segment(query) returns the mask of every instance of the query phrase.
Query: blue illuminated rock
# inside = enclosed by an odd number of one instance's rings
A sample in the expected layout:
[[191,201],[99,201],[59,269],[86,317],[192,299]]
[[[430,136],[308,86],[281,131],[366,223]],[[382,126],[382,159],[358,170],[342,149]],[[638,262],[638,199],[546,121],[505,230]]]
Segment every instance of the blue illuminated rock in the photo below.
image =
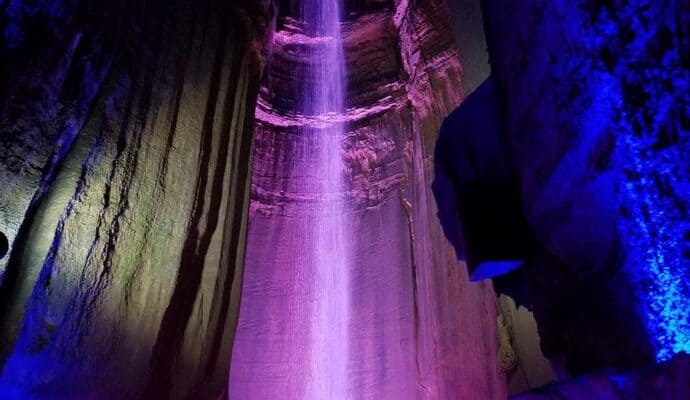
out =
[[548,385],[525,394],[511,397],[511,400],[584,400],[597,399],[602,400],[659,399],[679,400],[690,398],[690,357],[685,352],[674,357],[670,362],[634,370],[619,370],[607,369],[568,380]]
[[690,66],[688,62],[690,13],[685,1],[658,2],[645,0],[595,1],[514,1],[485,2],[485,21],[492,71],[503,108],[495,117],[504,123],[507,156],[517,176],[524,215],[537,246],[520,273],[531,289],[530,303],[539,323],[542,348],[547,356],[577,375],[604,366],[627,368],[640,367],[690,349],[690,158]]

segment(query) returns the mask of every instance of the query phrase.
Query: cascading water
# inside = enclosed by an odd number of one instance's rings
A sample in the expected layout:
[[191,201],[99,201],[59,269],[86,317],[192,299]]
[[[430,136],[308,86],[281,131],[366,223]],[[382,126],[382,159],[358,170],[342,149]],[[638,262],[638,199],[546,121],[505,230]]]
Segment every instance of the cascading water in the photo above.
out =
[[[450,46],[450,33],[435,29],[436,18],[419,17],[430,10],[398,2],[394,8],[361,13],[356,9],[368,2],[351,2],[353,19],[341,17],[339,0],[284,0],[296,6],[281,9],[273,38],[272,53],[258,101],[252,165],[252,194],[244,269],[232,279],[242,283],[239,317],[232,347],[228,398],[247,400],[393,400],[474,398],[493,399],[506,398],[502,385],[486,383],[504,381],[490,354],[496,350],[492,337],[496,319],[488,305],[494,302],[493,293],[480,285],[470,285],[462,267],[448,248],[429,200],[430,155],[425,144],[438,127],[436,123],[461,100],[460,63],[437,39],[445,36]],[[448,90],[444,96],[432,96],[434,82]],[[352,68],[346,80],[344,54]],[[351,93],[346,93],[345,81],[351,84]],[[400,50],[401,59],[390,53]]]
[[[297,88],[294,108],[268,129],[280,142],[265,143],[261,123],[257,129],[257,152],[267,151],[272,165],[255,162],[264,155],[255,153],[252,208],[271,211],[254,213],[250,221],[241,307],[231,366],[229,392],[232,399],[343,400],[353,397],[349,394],[350,325],[351,239],[349,235],[352,212],[348,209],[343,174],[344,167],[341,144],[344,134],[344,101],[346,82],[340,16],[340,0],[301,0],[300,19],[284,31],[277,33],[277,39],[296,51],[300,62],[287,72],[300,75],[301,87]],[[268,204],[261,201],[262,193],[268,191],[275,197]]]
[[302,111],[313,123],[303,129],[303,134],[316,135],[318,152],[317,175],[319,201],[313,235],[312,250],[315,275],[313,280],[314,308],[310,316],[311,322],[310,375],[308,393],[311,399],[347,399],[347,379],[349,302],[349,255],[347,251],[347,225],[343,185],[343,163],[340,150],[340,140],[343,135],[342,114],[344,110],[345,79],[344,64],[340,26],[340,0],[303,0],[302,13],[306,34],[315,38],[314,45],[310,46],[308,80],[302,94]]

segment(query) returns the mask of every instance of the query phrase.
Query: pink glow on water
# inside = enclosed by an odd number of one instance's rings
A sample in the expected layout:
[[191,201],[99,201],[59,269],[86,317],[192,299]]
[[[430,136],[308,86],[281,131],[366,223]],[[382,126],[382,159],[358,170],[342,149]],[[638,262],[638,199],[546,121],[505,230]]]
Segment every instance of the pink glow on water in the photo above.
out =
[[[460,103],[460,62],[446,53],[428,60],[415,56],[415,64],[410,64],[413,79],[382,82],[363,89],[383,92],[366,102],[357,101],[356,90],[347,94],[342,52],[357,71],[347,71],[356,81],[359,71],[357,54],[375,38],[353,20],[339,24],[337,1],[305,0],[304,18],[287,21],[273,37],[275,46],[256,110],[257,121],[252,166],[252,193],[244,268],[234,278],[242,283],[240,307],[230,366],[229,398],[247,400],[335,400],[506,399],[502,374],[496,366],[494,298],[490,288],[468,284],[465,269],[447,246],[430,200],[428,155],[423,144],[448,105],[439,104],[440,97]],[[432,96],[427,73],[433,73],[437,83],[448,80],[443,96]],[[422,10],[404,8],[410,23],[425,31],[424,21],[413,16]],[[412,44],[401,39],[403,55],[416,51],[416,35]],[[396,10],[394,29],[402,29]],[[352,103],[347,110],[343,100],[346,94]],[[408,200],[411,208],[402,207]]]
[[312,69],[309,73],[312,85],[304,85],[302,113],[322,120],[335,119],[333,123],[323,123],[303,128],[303,134],[317,135],[318,156],[317,161],[320,202],[316,220],[313,225],[314,233],[311,250],[315,274],[313,281],[314,307],[310,316],[310,375],[307,379],[307,398],[315,400],[322,399],[347,399],[348,375],[347,370],[350,296],[349,292],[350,268],[346,245],[348,241],[346,213],[343,195],[343,165],[340,142],[343,137],[343,123],[338,121],[336,116],[343,114],[345,85],[344,61],[340,28],[340,0],[304,0],[303,5],[303,17],[306,33],[319,38],[310,44]]
[[[259,103],[256,117],[261,121],[275,121],[277,129],[289,128],[296,135],[294,148],[287,150],[279,146],[259,147],[271,152],[279,176],[290,183],[281,184],[275,175],[267,181],[266,186],[276,185],[275,198],[299,197],[300,201],[289,205],[288,216],[275,214],[251,220],[239,323],[233,354],[229,387],[230,398],[248,400],[278,399],[293,400],[344,400],[352,397],[348,392],[351,386],[348,364],[350,355],[351,289],[350,219],[352,213],[347,207],[342,146],[346,116],[344,103],[346,80],[340,25],[340,0],[304,0],[299,31],[288,34],[277,33],[273,40],[289,40],[300,45],[301,56],[308,58],[305,82],[297,99],[297,110],[290,116],[273,114],[269,104]],[[254,175],[254,194],[264,185],[260,176]],[[283,151],[290,152],[280,162],[276,160]]]

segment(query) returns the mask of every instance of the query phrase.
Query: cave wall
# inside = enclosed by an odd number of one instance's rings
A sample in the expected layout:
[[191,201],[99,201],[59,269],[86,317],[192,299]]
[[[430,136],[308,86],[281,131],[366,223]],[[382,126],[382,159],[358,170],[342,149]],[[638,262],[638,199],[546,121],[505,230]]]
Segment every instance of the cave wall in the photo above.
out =
[[[444,117],[460,103],[465,94],[461,63],[455,48],[445,1],[403,1],[349,15],[342,27],[349,84],[343,156],[346,162],[352,241],[351,335],[348,386],[352,399],[470,398],[501,399],[506,397],[505,377],[497,365],[496,302],[490,283],[470,284],[465,270],[442,235],[429,187],[433,173],[432,153],[437,131]],[[310,297],[309,269],[300,269],[308,225],[320,222],[313,219],[316,196],[307,185],[317,168],[310,154],[314,139],[299,133],[303,121],[294,111],[291,95],[299,86],[306,59],[298,21],[279,21],[273,44],[273,56],[258,104],[248,242],[242,300],[230,375],[230,396],[250,398],[304,398],[303,374],[308,373],[309,326],[302,317],[311,305],[298,300]]]
[[674,354],[690,350],[690,325],[686,316],[690,305],[688,186],[690,167],[686,155],[690,151],[688,58],[690,17],[686,1],[662,2],[630,0],[605,2],[584,1],[484,2],[485,20],[492,67],[503,105],[509,155],[519,179],[524,213],[539,244],[533,260],[526,265],[544,352],[550,359],[560,362],[569,373],[580,374],[605,365],[629,369],[669,359]]
[[484,23],[481,0],[447,0],[450,13],[451,24],[456,44],[463,66],[463,77],[466,90],[468,94],[474,91],[491,73],[488,56],[488,51],[484,29]]
[[253,114],[260,75],[265,63],[264,40],[272,10],[269,1],[195,2],[181,0],[162,2],[103,1],[93,5],[78,1],[4,2],[0,7],[0,26],[2,30],[0,104],[0,229],[9,240],[10,253],[0,261],[0,369],[0,392],[12,398],[216,398],[225,391],[242,265],[248,203]]
[[[506,372],[509,394],[520,393],[552,381],[555,377],[549,363],[540,350],[540,339],[534,314],[527,308],[530,304],[520,304],[503,292],[504,287],[498,284],[494,287],[499,296],[499,308],[506,321],[512,349],[517,357],[517,362],[514,368]],[[491,74],[491,66],[489,62],[489,54],[484,31],[484,19],[481,0],[448,0],[449,15],[457,49],[462,66],[462,79],[467,95],[472,94]],[[484,141],[487,135],[485,121],[479,120],[484,110],[475,110],[467,114],[473,119],[472,123],[452,124],[447,116],[444,122],[450,134],[459,134],[468,130],[470,125],[479,128],[471,134],[477,136],[475,142]],[[498,228],[502,232],[493,231],[486,240],[489,248],[495,244],[496,236],[505,237],[514,230],[506,219],[489,229]],[[489,165],[511,165],[504,155],[501,160],[497,160],[495,154],[491,157],[483,156]],[[468,154],[468,147],[461,149],[452,149],[448,151],[460,160],[460,153]],[[500,120],[500,116],[489,116],[488,124],[497,124]],[[455,215],[456,210],[441,210],[439,217],[442,221],[449,211]],[[505,214],[509,207],[505,207],[501,212],[495,212],[494,220]],[[524,244],[524,238],[509,238],[514,243]],[[490,227],[490,222],[485,220],[480,222]],[[458,244],[460,238],[456,235],[454,244]],[[471,173],[467,168],[462,174]],[[463,258],[461,249],[458,257]],[[438,183],[438,170],[435,179]],[[481,157],[478,153],[473,157]],[[456,207],[455,203],[450,207]]]

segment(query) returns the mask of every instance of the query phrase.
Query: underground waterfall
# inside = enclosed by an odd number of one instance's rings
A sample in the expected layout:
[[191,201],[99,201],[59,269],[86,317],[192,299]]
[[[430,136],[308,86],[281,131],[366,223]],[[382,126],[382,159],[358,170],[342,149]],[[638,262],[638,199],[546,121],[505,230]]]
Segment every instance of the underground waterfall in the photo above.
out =
[[345,82],[344,61],[340,28],[340,0],[305,0],[302,5],[302,14],[306,33],[315,43],[309,58],[315,61],[307,72],[310,84],[304,85],[302,112],[310,120],[303,129],[303,134],[315,136],[318,155],[314,158],[318,163],[316,170],[317,189],[316,217],[313,222],[311,246],[305,249],[308,262],[313,263],[313,291],[312,308],[309,312],[311,341],[309,350],[308,383],[305,399],[347,398],[349,327],[349,281],[351,257],[347,254],[348,228],[349,223],[345,207],[343,171],[344,167],[340,143],[344,133],[342,116],[344,111]]
[[431,190],[433,140],[442,120],[462,99],[461,67],[450,30],[434,26],[440,19],[423,17],[430,10],[407,3],[382,2],[366,5],[351,1],[283,0],[271,39],[271,55],[259,92],[255,114],[251,191],[243,274],[234,278],[241,283],[239,310],[230,363],[229,392],[231,398],[309,400],[452,398],[502,398],[504,388],[481,384],[487,378],[501,380],[495,361],[485,355],[497,346],[492,333],[495,328],[493,291],[485,284],[469,284],[465,270],[446,242],[437,217]]
[[[341,33],[341,0],[304,0],[300,8],[300,33],[291,38],[296,46],[305,46],[309,67],[305,70],[304,83],[299,89],[294,111],[300,122],[295,133],[306,140],[290,157],[305,157],[318,163],[310,168],[295,167],[294,173],[304,177],[305,185],[292,193],[310,200],[298,207],[301,219],[291,224],[293,231],[277,232],[272,244],[277,248],[293,248],[297,251],[284,260],[279,266],[294,274],[302,283],[297,292],[283,300],[291,305],[287,314],[274,315],[274,323],[291,325],[288,334],[300,343],[297,347],[279,349],[286,354],[278,355],[279,359],[292,358],[290,371],[286,371],[289,387],[303,399],[347,399],[350,289],[349,285],[352,259],[348,249],[350,227],[342,150],[345,103],[346,78]],[[229,394],[238,393],[238,398],[255,399],[267,398],[261,393],[248,391],[231,378]],[[267,389],[277,396],[286,389],[279,387]],[[291,163],[287,163],[277,168],[289,168]],[[294,247],[294,240],[302,241],[299,246]],[[248,245],[253,246],[251,233]],[[250,308],[251,298],[245,301]]]
[[550,397],[596,399],[690,399],[690,216],[689,64],[690,10],[682,0],[561,1],[463,0],[170,0],[124,1],[0,0],[0,400],[131,399],[190,400],[494,400]]

